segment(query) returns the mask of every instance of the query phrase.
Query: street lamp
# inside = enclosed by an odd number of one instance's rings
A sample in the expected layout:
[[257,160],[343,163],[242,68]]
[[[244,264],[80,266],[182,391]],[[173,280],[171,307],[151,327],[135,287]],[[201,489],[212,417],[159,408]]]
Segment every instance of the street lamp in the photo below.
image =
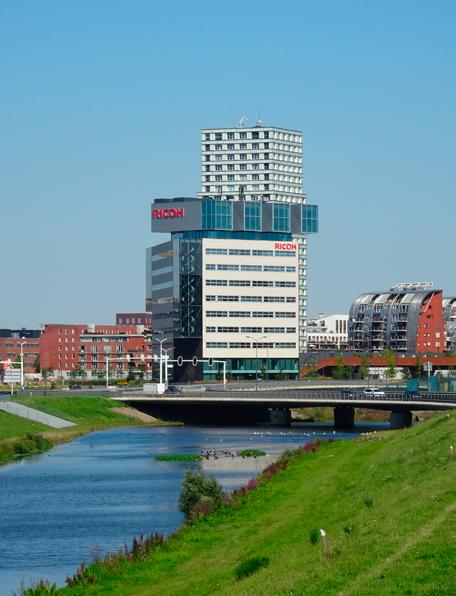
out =
[[165,375],[165,383],[167,386],[168,380],[168,360],[169,358],[167,353],[173,348],[171,347],[167,349],[163,348],[162,350],[165,354],[164,353]]
[[267,336],[262,336],[257,338],[253,336],[250,336],[246,335],[246,338],[250,339],[255,340],[256,352],[256,365],[255,374],[256,388],[256,392],[258,389],[258,340],[267,338],[265,337]]
[[[21,390],[24,390],[24,357],[23,346],[27,344],[27,340],[23,342],[17,342],[17,345],[21,346],[20,347],[20,361],[21,367],[20,384]],[[24,339],[26,338],[21,338]]]
[[[167,341],[167,338],[160,339],[158,338],[152,338],[159,343],[160,343],[160,376],[159,381],[161,385],[163,383],[162,364],[163,343],[163,342]],[[166,375],[167,377],[167,372]]]

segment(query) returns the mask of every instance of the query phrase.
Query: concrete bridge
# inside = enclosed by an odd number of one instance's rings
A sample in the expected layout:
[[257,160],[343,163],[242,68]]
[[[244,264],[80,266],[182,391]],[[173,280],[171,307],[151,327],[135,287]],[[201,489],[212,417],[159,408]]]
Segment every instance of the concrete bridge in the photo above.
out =
[[317,407],[332,407],[334,411],[334,423],[337,428],[353,428],[356,407],[390,411],[391,428],[402,428],[412,425],[412,411],[426,411],[447,410],[456,408],[456,393],[435,393],[427,392],[412,396],[401,390],[389,391],[383,396],[366,396],[363,391],[351,387],[348,395],[339,388],[282,390],[274,389],[251,392],[241,391],[215,391],[177,395],[149,395],[129,393],[112,399],[127,402],[138,409],[168,420],[182,420],[194,422],[237,423],[241,421],[245,423],[270,421],[274,425],[289,425],[291,421],[291,409]]

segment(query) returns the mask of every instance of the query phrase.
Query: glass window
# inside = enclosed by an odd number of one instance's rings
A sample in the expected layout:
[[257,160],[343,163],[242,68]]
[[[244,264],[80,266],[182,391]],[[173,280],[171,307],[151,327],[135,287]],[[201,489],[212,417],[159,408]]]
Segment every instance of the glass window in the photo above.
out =
[[245,230],[256,231],[262,231],[262,205],[263,204],[249,201],[244,203],[244,218],[245,224],[244,226]]
[[220,132],[216,133],[215,134],[215,140],[217,141],[221,141],[222,139],[222,133]]
[[311,233],[318,233],[318,205],[302,205],[302,232]]
[[289,204],[273,204],[273,231],[283,231],[287,232],[290,228],[289,213]]
[[228,132],[227,135],[228,140],[233,140],[235,137],[234,132]]
[[232,203],[228,201],[215,201],[203,201],[202,220],[202,225],[203,229],[232,229]]
[[245,132],[240,132],[240,139],[246,139],[247,137],[247,133]]

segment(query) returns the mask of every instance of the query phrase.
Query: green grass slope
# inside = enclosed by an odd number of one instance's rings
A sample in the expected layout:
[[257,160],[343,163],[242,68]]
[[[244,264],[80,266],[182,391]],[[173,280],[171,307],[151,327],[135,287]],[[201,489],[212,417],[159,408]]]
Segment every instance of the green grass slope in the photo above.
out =
[[34,421],[28,420],[1,410],[0,411],[0,441],[23,435],[27,433],[37,433],[47,431],[50,427]]
[[[456,455],[451,458],[449,446],[456,445],[456,416],[445,414],[410,429],[391,433],[382,440],[361,440],[326,444],[315,453],[302,453],[292,457],[287,469],[279,472],[270,480],[261,480],[259,487],[245,496],[235,498],[235,506],[227,507],[182,529],[171,539],[148,555],[144,561],[98,564],[90,570],[96,582],[65,589],[68,594],[171,595],[205,594],[336,595],[401,594],[452,595],[456,594],[456,485],[455,481]],[[236,570],[240,564],[254,557],[270,561],[242,580],[236,579]],[[329,550],[319,541],[311,543],[311,530],[321,528],[328,532]]]
[[[105,428],[145,424],[136,418],[115,411],[114,409],[124,405],[119,402],[115,402],[103,397],[85,397],[81,396],[63,397],[25,397],[16,399],[17,402],[75,423],[76,426],[60,429],[52,429],[47,426],[7,413],[0,411],[0,465],[24,456],[38,453],[59,443],[71,440],[76,437],[95,430],[100,430]],[[26,434],[43,435],[45,442],[38,437],[38,442]]]
[[85,397],[81,396],[63,397],[23,397],[14,400],[19,403],[31,407],[75,423],[79,425],[88,424],[94,425],[125,424],[138,424],[138,420],[116,412],[112,409],[123,405],[121,403],[115,402],[103,397]]

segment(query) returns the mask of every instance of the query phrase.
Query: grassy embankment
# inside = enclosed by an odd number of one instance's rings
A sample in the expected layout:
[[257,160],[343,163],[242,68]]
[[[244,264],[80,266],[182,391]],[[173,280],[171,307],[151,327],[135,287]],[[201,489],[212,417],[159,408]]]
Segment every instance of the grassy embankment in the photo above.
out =
[[17,402],[75,423],[76,426],[62,429],[53,429],[42,424],[0,411],[0,464],[8,462],[25,455],[35,454],[51,447],[56,444],[69,441],[78,436],[97,430],[113,427],[145,424],[141,420],[115,411],[115,409],[121,407],[122,403],[111,401],[107,398],[99,397],[68,397],[27,397],[16,399]]
[[[456,412],[448,416],[444,414],[407,430],[388,433],[380,440],[357,439],[352,441],[325,444],[314,453],[300,453],[289,458],[288,467],[269,479],[262,477],[257,488],[234,499],[234,506],[224,507],[211,516],[197,520],[157,547],[142,560],[113,560],[90,567],[89,574],[95,582],[68,588],[65,593],[77,595],[96,594],[142,595],[155,594],[263,594],[316,595],[425,594],[454,595],[456,582],[455,564],[456,508],[455,458],[450,455],[450,445],[456,444]],[[327,532],[329,545],[327,549],[318,537],[320,528]],[[238,580],[242,568],[253,571],[251,576]]]

